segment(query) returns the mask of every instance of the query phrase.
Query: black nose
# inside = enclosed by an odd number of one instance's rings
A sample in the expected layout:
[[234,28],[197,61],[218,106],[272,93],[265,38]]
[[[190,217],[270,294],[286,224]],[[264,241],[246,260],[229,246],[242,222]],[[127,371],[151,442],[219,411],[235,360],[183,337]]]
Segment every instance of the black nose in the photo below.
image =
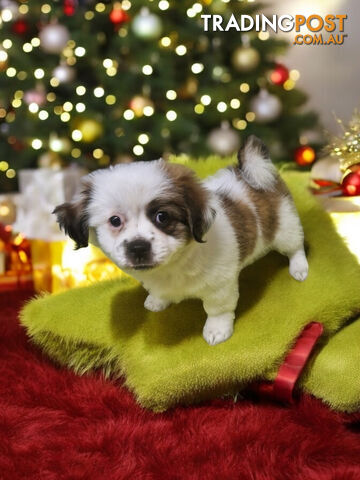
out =
[[135,263],[147,262],[149,259],[151,247],[151,243],[145,240],[141,239],[137,239],[128,243],[126,247],[127,254],[130,259]]

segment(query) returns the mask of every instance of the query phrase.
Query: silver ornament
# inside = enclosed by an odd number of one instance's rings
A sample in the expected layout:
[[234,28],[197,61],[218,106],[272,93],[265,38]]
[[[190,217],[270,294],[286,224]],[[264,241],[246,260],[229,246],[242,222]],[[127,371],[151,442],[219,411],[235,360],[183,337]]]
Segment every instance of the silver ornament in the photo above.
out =
[[58,24],[47,24],[41,31],[39,35],[40,41],[40,46],[42,50],[48,53],[61,53],[70,38],[70,34],[68,30],[65,26]]
[[61,64],[55,68],[52,73],[53,76],[61,83],[69,83],[73,81],[75,77],[75,73],[74,69],[69,66],[65,64]]
[[132,24],[132,30],[136,36],[145,40],[151,40],[155,39],[159,37],[162,31],[162,23],[160,19],[157,15],[153,14],[146,8],[142,8],[139,14],[134,17]]
[[277,96],[270,94],[266,89],[262,89],[257,96],[256,96],[251,100],[250,105],[251,110],[255,113],[255,120],[259,123],[265,123],[270,122],[278,118],[281,113],[282,109],[282,105],[280,100]]
[[213,130],[210,133],[206,142],[213,152],[223,156],[230,155],[239,149],[240,143],[239,137],[237,133],[231,128],[228,122],[223,122],[220,127]]
[[260,55],[258,51],[254,48],[249,46],[243,46],[239,47],[233,52],[231,60],[234,67],[237,71],[242,72],[249,72],[255,69],[258,65],[260,61]]

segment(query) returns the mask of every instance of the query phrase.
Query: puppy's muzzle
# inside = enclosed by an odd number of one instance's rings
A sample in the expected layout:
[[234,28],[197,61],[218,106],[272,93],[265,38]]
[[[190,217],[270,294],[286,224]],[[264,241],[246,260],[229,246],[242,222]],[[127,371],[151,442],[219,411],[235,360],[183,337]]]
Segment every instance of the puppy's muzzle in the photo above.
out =
[[137,239],[130,242],[126,244],[126,254],[129,260],[131,261],[135,268],[147,268],[151,267],[151,243],[146,240],[142,239]]

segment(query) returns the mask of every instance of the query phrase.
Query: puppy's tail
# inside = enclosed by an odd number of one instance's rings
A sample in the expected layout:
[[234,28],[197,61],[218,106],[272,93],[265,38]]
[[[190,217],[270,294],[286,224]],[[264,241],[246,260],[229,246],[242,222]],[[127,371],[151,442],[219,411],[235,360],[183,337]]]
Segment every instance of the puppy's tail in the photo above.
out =
[[245,141],[238,153],[238,164],[242,177],[249,185],[258,190],[263,190],[268,191],[274,188],[278,177],[278,173],[275,167],[271,162],[268,149],[264,143],[260,139],[253,135],[250,135]]

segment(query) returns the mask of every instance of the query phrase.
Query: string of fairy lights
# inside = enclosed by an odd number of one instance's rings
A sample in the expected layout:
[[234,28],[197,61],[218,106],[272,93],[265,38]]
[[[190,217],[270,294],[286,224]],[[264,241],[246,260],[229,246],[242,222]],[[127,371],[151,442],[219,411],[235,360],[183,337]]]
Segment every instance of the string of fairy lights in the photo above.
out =
[[[43,3],[40,8],[41,14],[49,18],[48,25],[41,29],[39,35],[25,41],[21,47],[25,55],[31,55],[37,48],[46,52],[59,54],[59,64],[50,75],[40,66],[31,70],[19,70],[11,64],[11,53],[14,46],[11,38],[5,38],[0,44],[0,69],[8,78],[22,81],[33,77],[36,85],[33,90],[27,91],[20,88],[15,91],[8,107],[0,104],[0,119],[9,124],[15,121],[17,109],[26,104],[29,113],[45,124],[52,115],[59,117],[60,121],[69,124],[69,137],[59,137],[56,132],[48,132],[47,138],[36,136],[28,140],[29,145],[34,151],[47,150],[56,153],[65,153],[76,159],[83,154],[82,143],[91,144],[103,134],[103,126],[96,120],[89,118],[79,122],[73,121],[77,115],[86,113],[89,96],[102,100],[111,108],[121,100],[113,93],[100,84],[92,88],[75,80],[75,70],[77,62],[88,54],[86,46],[77,43],[72,39],[66,27],[52,22],[53,6],[49,3]],[[133,16],[131,23],[127,21],[132,5],[131,0],[124,0],[111,5],[110,20],[119,27],[115,34],[122,38],[126,37],[130,30],[141,38],[156,41],[160,49],[169,50],[180,57],[188,54],[190,46],[180,40],[177,32],[163,33],[160,17],[151,12],[145,7]],[[230,99],[214,100],[210,93],[198,92],[198,83],[196,79],[206,68],[199,60],[190,65],[189,81],[185,88],[192,94],[194,101],[193,110],[196,115],[211,114],[211,108],[222,114],[230,110],[238,110],[242,104],[242,96],[248,94],[252,88],[248,82],[240,82],[238,87],[239,97],[235,96]],[[151,117],[156,113],[157,106],[146,92],[138,92],[123,109],[122,116],[125,121],[131,121],[142,116]],[[276,70],[267,72],[267,77],[259,77],[258,84],[262,89],[266,89],[266,83],[271,81],[289,91],[293,89],[300,75],[296,69],[288,71],[286,75],[276,81]],[[9,0],[0,13],[0,25],[23,18],[29,13],[29,6],[24,2],[18,4]],[[258,65],[259,59],[250,57],[255,49],[248,45],[239,49],[239,53],[233,62],[238,71],[254,68]],[[253,107],[242,116],[232,118],[232,127],[238,130],[245,130],[249,122],[261,121],[261,109]],[[88,22],[109,11],[109,6],[102,2],[97,2],[82,13],[84,18]],[[137,141],[132,148],[132,153],[138,157],[143,155],[145,146],[151,141],[151,133],[143,130],[137,137]],[[114,77],[118,74],[119,59],[106,57],[100,60],[100,64],[108,77]],[[74,91],[71,99],[59,104],[56,89],[63,83],[73,84]],[[231,74],[219,64],[213,68],[212,75],[223,83],[229,82],[232,78]],[[110,163],[110,156],[97,146],[92,151],[92,156],[103,165]],[[139,67],[139,73],[150,78],[156,68],[156,61],[150,61]],[[16,177],[16,169],[3,159],[0,163],[0,170],[9,178]],[[203,3],[195,2],[185,13],[190,18],[195,18],[203,12]],[[176,121],[179,116],[175,105],[163,112],[165,120],[171,123]],[[170,103],[179,99],[179,89],[175,87],[164,91],[164,96]],[[156,1],[159,13],[167,11],[171,6],[168,0]],[[258,39],[265,42],[269,39],[269,32],[258,32]],[[124,135],[123,128],[116,128],[114,134],[119,137]],[[165,137],[170,135],[170,128],[163,128],[161,134]],[[14,144],[17,140],[10,136],[7,141]],[[209,5],[213,0],[205,0],[204,4]],[[218,0],[225,4],[230,0]],[[245,53],[248,57],[240,58]],[[75,13],[80,15],[81,9]],[[266,100],[263,94],[262,102]]]

